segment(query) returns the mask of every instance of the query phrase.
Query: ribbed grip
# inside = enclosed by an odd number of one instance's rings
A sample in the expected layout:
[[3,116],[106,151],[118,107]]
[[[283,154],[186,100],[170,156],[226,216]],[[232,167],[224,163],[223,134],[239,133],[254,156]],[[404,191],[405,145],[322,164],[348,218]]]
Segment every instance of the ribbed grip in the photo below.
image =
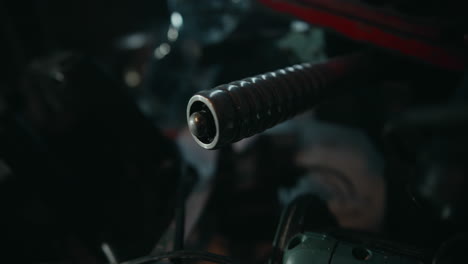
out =
[[304,64],[296,65],[268,73],[219,86],[215,88],[224,91],[229,94],[236,108],[238,117],[240,117],[234,125],[238,130],[236,137],[232,140],[237,141],[243,138],[251,136],[292,117],[306,109],[308,105],[313,104],[310,100],[311,98],[316,99],[319,94],[320,89],[326,85],[326,80],[320,70],[311,68],[311,64],[305,63]]
[[211,90],[199,92],[190,99],[187,111],[188,122],[191,131],[200,131],[199,125],[206,127],[211,127],[205,136],[193,132],[194,139],[203,147],[209,149],[217,148],[223,145],[237,141],[263,131],[312,107],[319,103],[326,97],[339,90],[338,86],[365,79],[371,76],[368,56],[359,54],[349,56],[332,60],[325,63],[312,65],[308,63],[300,64],[222,85]]

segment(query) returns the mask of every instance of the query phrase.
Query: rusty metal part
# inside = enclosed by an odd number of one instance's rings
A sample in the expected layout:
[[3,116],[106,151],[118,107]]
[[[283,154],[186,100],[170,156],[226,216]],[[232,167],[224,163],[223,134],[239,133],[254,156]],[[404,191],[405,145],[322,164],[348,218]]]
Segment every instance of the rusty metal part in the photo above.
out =
[[375,63],[374,56],[366,53],[360,53],[330,60],[325,63],[317,64],[303,63],[275,71],[247,78],[217,87],[211,90],[202,91],[194,95],[189,101],[187,109],[187,119],[192,136],[199,145],[206,149],[215,149],[227,144],[232,143],[261,132],[306,110],[315,106],[331,95],[335,94],[346,86],[357,85],[373,79],[378,76],[381,63]]

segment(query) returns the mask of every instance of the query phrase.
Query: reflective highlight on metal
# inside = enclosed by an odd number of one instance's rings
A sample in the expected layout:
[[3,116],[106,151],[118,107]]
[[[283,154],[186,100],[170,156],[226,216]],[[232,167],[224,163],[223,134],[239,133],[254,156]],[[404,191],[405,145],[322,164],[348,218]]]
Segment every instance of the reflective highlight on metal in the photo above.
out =
[[301,264],[318,263],[341,264],[358,264],[362,263],[389,264],[421,264],[421,260],[414,256],[405,254],[393,248],[386,248],[377,241],[371,244],[360,241],[349,241],[345,239],[338,239],[331,235],[320,233],[308,232],[298,234],[290,240],[284,254],[282,264]]

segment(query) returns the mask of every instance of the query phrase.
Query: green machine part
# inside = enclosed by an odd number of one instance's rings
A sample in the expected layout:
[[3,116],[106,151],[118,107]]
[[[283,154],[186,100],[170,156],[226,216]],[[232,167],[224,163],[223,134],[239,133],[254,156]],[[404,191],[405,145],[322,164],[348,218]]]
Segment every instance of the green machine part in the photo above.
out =
[[397,254],[376,249],[369,248],[365,246],[342,241],[336,239],[329,235],[318,233],[306,232],[295,235],[288,243],[283,258],[283,264],[361,264],[365,263],[374,264],[423,264],[420,260]]

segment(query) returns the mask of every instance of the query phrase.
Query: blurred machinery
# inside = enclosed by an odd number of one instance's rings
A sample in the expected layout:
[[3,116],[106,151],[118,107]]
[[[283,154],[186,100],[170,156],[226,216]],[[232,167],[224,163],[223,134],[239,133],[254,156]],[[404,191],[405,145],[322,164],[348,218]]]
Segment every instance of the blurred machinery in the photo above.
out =
[[0,1],[0,51],[2,55],[0,89],[0,261],[11,263],[116,263],[134,264],[172,262],[256,263],[285,264],[318,263],[426,263],[439,264],[464,263],[467,248],[468,125],[466,57],[468,26],[464,5],[456,1],[350,0],[291,0],[117,1],[107,2],[81,1],[29,1],[25,4],[4,0]]
[[[349,38],[381,48],[380,57],[371,59],[369,54],[340,58],[316,65],[305,64],[297,65],[247,78],[198,93],[190,99],[187,108],[188,125],[195,141],[203,148],[215,149],[261,132],[299,113],[345,93],[344,88],[351,89],[366,86],[370,89],[389,81],[404,78],[400,69],[406,69],[403,64],[422,62],[457,73],[464,71],[466,44],[463,39],[467,21],[458,16],[453,6],[439,9],[433,7],[442,5],[437,1],[426,3],[404,3],[397,1],[325,1],[305,0],[301,1],[259,1],[275,10],[293,15],[313,24],[332,30]],[[419,246],[434,247],[431,241],[447,238],[448,232],[463,233],[466,227],[458,221],[466,221],[465,204],[467,196],[458,192],[466,187],[466,171],[458,164],[459,157],[464,160],[464,136],[458,137],[458,133],[465,135],[463,121],[467,109],[463,102],[456,107],[451,101],[438,108],[416,112],[400,112],[398,118],[388,121],[385,137],[394,139],[394,133],[406,142],[415,143],[410,147],[412,162],[422,159],[414,182],[399,187],[409,192],[411,199],[429,213],[435,220],[458,225],[445,230],[441,227]],[[463,262],[462,254],[455,254],[448,259],[442,260],[436,257],[431,261],[431,251],[411,251],[409,246],[376,239],[362,239],[360,234],[353,234],[354,242],[338,239],[330,232],[331,220],[319,222],[325,213],[303,202],[293,201],[292,209],[287,209],[276,235],[272,263],[316,263],[359,263],[363,262],[380,263],[452,263]],[[349,225],[339,223],[340,228],[369,230],[370,226]],[[430,133],[427,137],[415,139],[408,131],[419,133]],[[383,53],[392,53],[400,57],[396,60],[389,60]],[[320,193],[326,192],[327,184],[319,185]],[[325,228],[329,228],[325,233],[307,233]],[[351,179],[350,172],[345,170],[344,178]],[[305,217],[312,212],[317,213],[310,219]],[[334,218],[340,220],[339,213],[334,212]],[[339,163],[334,162],[330,168],[337,168]],[[460,246],[466,248],[467,244],[460,241]],[[328,175],[326,180],[330,181],[334,176]],[[466,84],[461,84],[461,89],[466,89]],[[306,227],[313,223],[322,225]]]

